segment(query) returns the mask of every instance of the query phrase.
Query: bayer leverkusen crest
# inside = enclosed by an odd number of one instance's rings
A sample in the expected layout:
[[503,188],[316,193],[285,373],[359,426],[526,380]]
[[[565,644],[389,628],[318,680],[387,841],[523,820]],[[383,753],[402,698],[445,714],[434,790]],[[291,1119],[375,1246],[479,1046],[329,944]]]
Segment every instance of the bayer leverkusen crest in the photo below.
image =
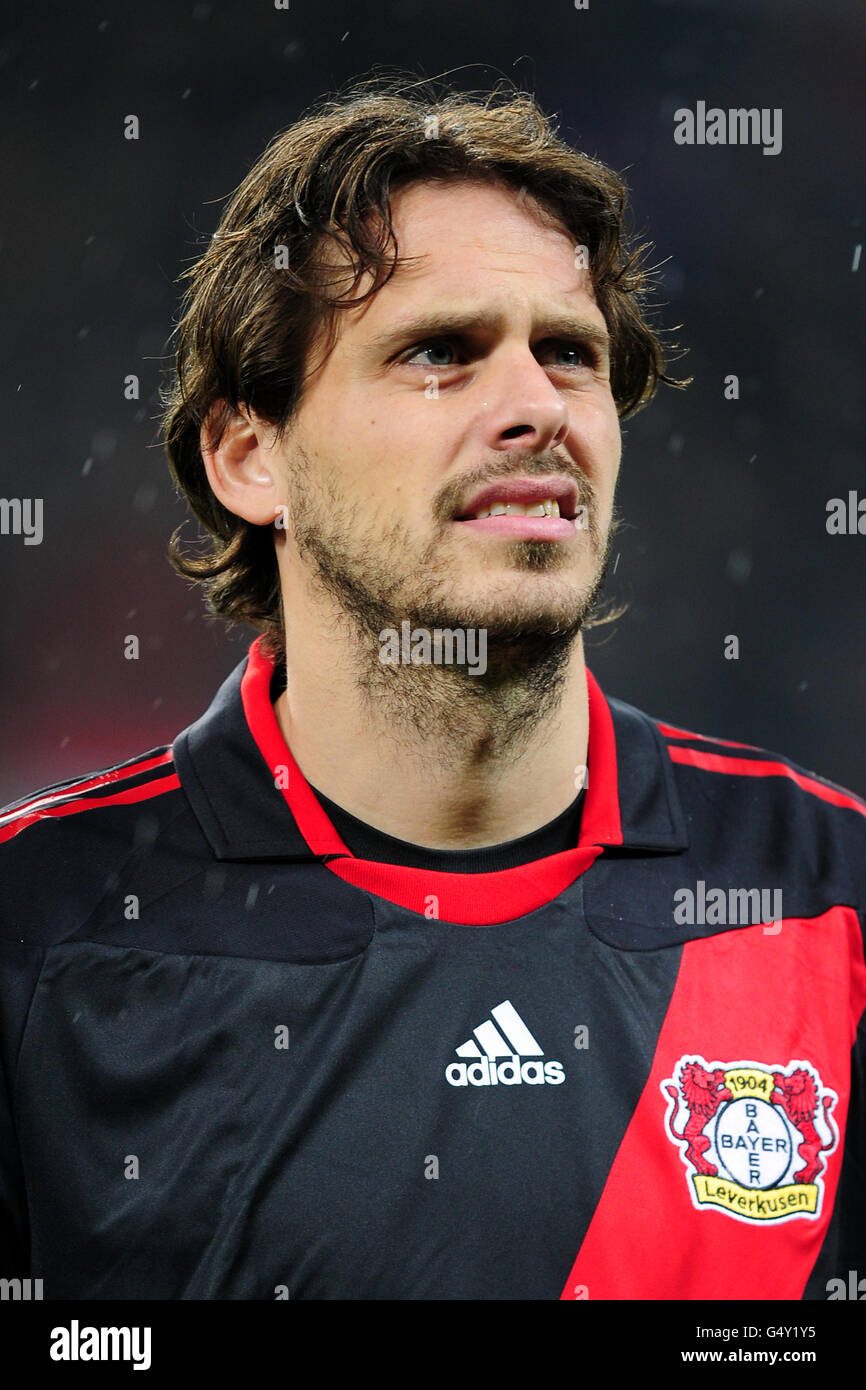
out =
[[824,1086],[815,1068],[806,1061],[790,1061],[786,1067],[748,1061],[706,1063],[701,1056],[683,1056],[675,1066],[673,1076],[660,1085],[667,1102],[666,1127],[670,1139],[679,1146],[693,1203],[699,1210],[715,1209],[744,1222],[758,1223],[800,1218],[814,1219],[820,1215],[826,1157],[836,1146],[838,1135],[831,1113],[839,1096]]

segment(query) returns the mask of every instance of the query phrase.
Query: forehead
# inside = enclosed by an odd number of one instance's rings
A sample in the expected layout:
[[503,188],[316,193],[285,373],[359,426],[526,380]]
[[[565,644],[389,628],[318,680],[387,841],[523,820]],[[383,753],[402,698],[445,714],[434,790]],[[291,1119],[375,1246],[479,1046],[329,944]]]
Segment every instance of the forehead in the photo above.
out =
[[[345,334],[378,329],[387,317],[423,306],[446,307],[450,302],[507,303],[514,309],[546,314],[554,309],[577,308],[604,323],[595,303],[591,279],[573,234],[522,190],[488,182],[462,181],[416,183],[394,193],[391,203],[392,222],[398,246],[399,264],[389,281],[365,304],[341,316]],[[369,279],[358,288],[362,291],[369,286]]]

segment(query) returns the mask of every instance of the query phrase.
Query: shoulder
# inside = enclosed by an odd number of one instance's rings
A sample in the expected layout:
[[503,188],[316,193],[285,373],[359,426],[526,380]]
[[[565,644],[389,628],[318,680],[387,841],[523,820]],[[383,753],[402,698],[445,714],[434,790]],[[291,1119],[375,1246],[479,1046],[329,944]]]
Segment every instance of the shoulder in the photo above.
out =
[[670,762],[700,784],[705,794],[740,791],[770,800],[784,800],[820,815],[828,808],[851,813],[854,824],[862,823],[866,832],[866,801],[854,792],[802,766],[783,754],[757,746],[687,730],[658,719],[652,719],[653,723],[661,736]]
[[138,849],[153,846],[167,823],[186,807],[171,746],[162,746],[110,767],[37,790],[0,810],[0,922],[17,933],[28,926],[41,937],[51,922],[50,936],[76,926],[111,885],[113,875]]
[[866,801],[857,793],[773,750],[698,733],[658,720],[653,720],[668,757],[687,823],[696,842],[707,848],[722,845],[732,862],[766,868],[773,866],[787,879],[822,883],[842,901],[861,910],[866,902]]
[[[69,821],[78,829],[83,822],[79,819],[93,812],[118,811],[164,795],[180,786],[174,763],[174,755],[171,746],[162,746],[115,765],[39,789],[0,809],[0,845],[7,845],[35,827],[45,829]],[[36,837],[26,837],[21,843],[29,846]]]
[[[608,872],[634,879],[634,897],[645,903],[655,891],[654,912],[660,922],[668,916],[671,888],[710,887],[740,893],[784,891],[785,917],[815,920],[833,909],[849,909],[866,920],[866,801],[855,792],[768,748],[697,732],[616,700],[610,700],[616,744],[616,763],[624,825],[631,833],[623,843],[638,849],[646,845],[664,856],[649,867],[621,856],[612,861]],[[602,874],[604,892],[613,895],[617,886]],[[648,836],[645,826],[666,832]],[[854,929],[854,921],[846,918],[846,932]]]

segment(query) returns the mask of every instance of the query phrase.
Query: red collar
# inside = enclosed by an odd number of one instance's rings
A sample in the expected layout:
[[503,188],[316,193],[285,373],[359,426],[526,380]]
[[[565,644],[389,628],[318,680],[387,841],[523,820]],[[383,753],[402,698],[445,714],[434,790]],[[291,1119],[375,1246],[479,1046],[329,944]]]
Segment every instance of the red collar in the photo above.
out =
[[616,745],[610,708],[594,677],[586,671],[589,708],[588,781],[577,847],[523,866],[493,873],[459,874],[426,870],[357,859],[343,843],[297,765],[279,727],[271,701],[272,660],[263,652],[261,637],[252,644],[241,684],[241,698],[250,732],[310,851],[317,856],[334,856],[326,866],[346,882],[427,917],[473,925],[489,925],[521,917],[555,898],[594,862],[604,846],[623,844],[617,785]]

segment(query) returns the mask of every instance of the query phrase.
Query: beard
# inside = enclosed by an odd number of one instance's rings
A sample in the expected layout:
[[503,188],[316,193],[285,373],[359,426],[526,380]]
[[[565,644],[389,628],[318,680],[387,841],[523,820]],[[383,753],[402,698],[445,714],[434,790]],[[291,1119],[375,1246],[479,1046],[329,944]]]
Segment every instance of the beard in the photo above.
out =
[[[445,486],[434,501],[434,536],[422,545],[398,519],[385,528],[361,517],[331,478],[323,478],[303,449],[295,443],[289,477],[289,504],[295,543],[315,591],[328,599],[339,623],[351,629],[348,646],[358,689],[398,739],[401,729],[431,739],[470,740],[479,759],[518,750],[543,719],[558,707],[574,643],[600,597],[609,564],[612,528],[601,534],[595,489],[583,473],[578,476],[579,502],[588,510],[587,542],[594,560],[592,577],[581,585],[560,574],[570,564],[561,545],[527,539],[506,543],[507,570],[530,581],[515,594],[514,581],[489,585],[483,598],[468,599],[455,590],[448,554],[451,522],[467,489],[507,476],[563,473],[561,459],[513,452],[508,460]],[[407,621],[412,630],[486,633],[486,668],[482,674],[465,664],[383,664],[381,633],[400,632]]]

